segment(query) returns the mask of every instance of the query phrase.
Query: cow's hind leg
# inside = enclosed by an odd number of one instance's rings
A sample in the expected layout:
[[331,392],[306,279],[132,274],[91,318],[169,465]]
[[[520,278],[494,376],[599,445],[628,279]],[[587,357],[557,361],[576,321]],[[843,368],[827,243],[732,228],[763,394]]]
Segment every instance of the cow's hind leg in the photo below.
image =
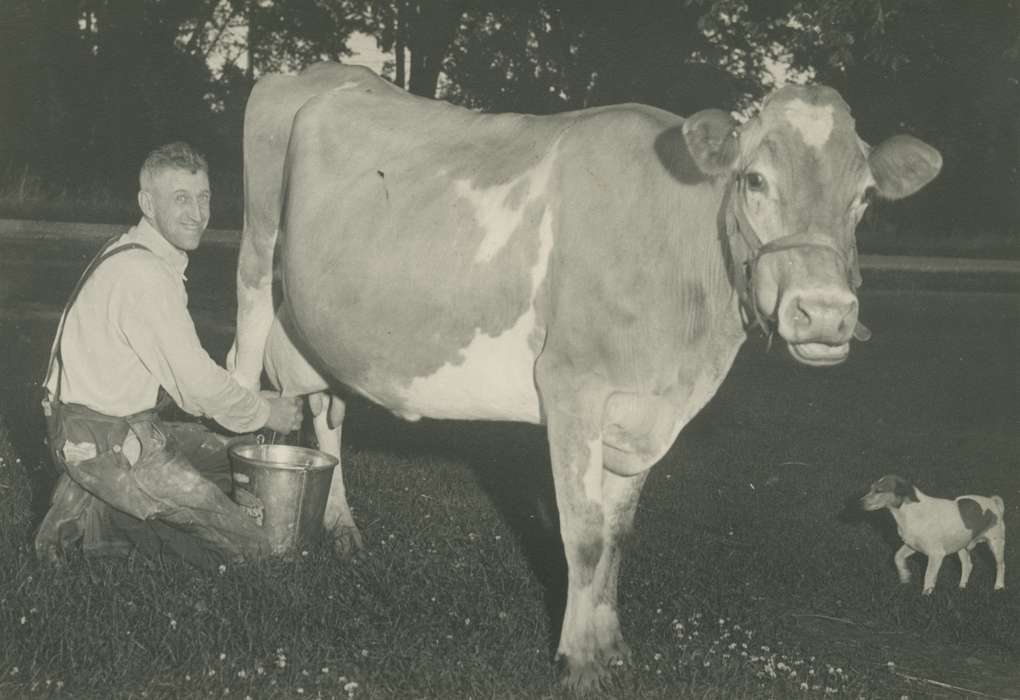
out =
[[342,427],[345,414],[345,404],[338,396],[320,392],[309,396],[309,405],[313,418],[313,424],[317,441],[321,450],[336,457],[338,462],[333,474],[324,519],[324,527],[327,535],[333,537],[336,551],[340,556],[346,557],[352,555],[363,547],[363,540],[360,532],[356,525],[347,500],[341,458],[341,447]]

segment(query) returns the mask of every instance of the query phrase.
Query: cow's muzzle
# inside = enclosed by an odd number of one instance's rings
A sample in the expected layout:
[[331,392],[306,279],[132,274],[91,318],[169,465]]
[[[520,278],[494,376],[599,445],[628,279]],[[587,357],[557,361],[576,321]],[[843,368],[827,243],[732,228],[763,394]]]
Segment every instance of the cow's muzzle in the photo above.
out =
[[778,310],[778,332],[787,343],[791,354],[798,361],[808,365],[821,366],[836,364],[846,359],[849,353],[849,342],[857,325],[858,302],[856,297],[849,289],[831,288],[784,295]]

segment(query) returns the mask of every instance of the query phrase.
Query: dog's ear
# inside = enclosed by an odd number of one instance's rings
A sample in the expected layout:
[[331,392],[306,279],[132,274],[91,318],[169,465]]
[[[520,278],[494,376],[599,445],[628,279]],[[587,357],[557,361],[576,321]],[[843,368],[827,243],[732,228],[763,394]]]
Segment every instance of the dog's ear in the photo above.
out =
[[894,495],[898,497],[903,502],[919,502],[914,486],[910,482],[897,476],[895,479]]

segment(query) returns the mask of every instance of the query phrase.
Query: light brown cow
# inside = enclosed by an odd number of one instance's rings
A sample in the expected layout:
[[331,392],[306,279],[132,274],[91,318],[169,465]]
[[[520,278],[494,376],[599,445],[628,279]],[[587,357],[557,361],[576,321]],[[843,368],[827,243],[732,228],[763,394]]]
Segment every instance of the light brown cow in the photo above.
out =
[[[855,230],[872,192],[889,199],[905,198],[931,180],[942,166],[938,152],[914,138],[899,135],[872,149],[857,136],[849,109],[835,91],[819,86],[782,88],[767,100],[759,114],[741,126],[717,109],[684,118],[634,103],[549,116],[487,115],[409,95],[360,67],[318,65],[297,76],[272,76],[259,81],[248,104],[245,129],[246,216],[238,275],[237,374],[249,384],[257,384],[264,364],[274,384],[287,394],[313,394],[319,444],[338,455],[343,403],[325,393],[335,381],[406,417],[522,421],[546,424],[569,576],[567,603],[558,649],[570,684],[596,683],[612,660],[628,656],[616,611],[622,538],[629,531],[648,469],[665,454],[681,430],[716,392],[753,322],[777,332],[798,362],[828,366],[845,360],[858,319]],[[346,549],[361,544],[337,470],[326,523]],[[274,314],[270,288],[278,229],[285,298]]]

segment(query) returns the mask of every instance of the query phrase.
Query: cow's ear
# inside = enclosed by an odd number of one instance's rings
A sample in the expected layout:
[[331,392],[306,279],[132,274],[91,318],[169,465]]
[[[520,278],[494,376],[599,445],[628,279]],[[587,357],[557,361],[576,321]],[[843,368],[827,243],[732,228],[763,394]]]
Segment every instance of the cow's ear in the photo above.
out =
[[916,192],[933,179],[939,172],[942,166],[942,156],[937,150],[920,140],[907,135],[897,135],[886,140],[872,150],[867,158],[880,196],[886,199],[894,200],[906,197]]
[[737,122],[729,113],[717,109],[708,109],[696,113],[685,120],[682,131],[688,149],[696,165],[706,175],[717,175],[729,170],[737,160],[738,148],[736,130]]

